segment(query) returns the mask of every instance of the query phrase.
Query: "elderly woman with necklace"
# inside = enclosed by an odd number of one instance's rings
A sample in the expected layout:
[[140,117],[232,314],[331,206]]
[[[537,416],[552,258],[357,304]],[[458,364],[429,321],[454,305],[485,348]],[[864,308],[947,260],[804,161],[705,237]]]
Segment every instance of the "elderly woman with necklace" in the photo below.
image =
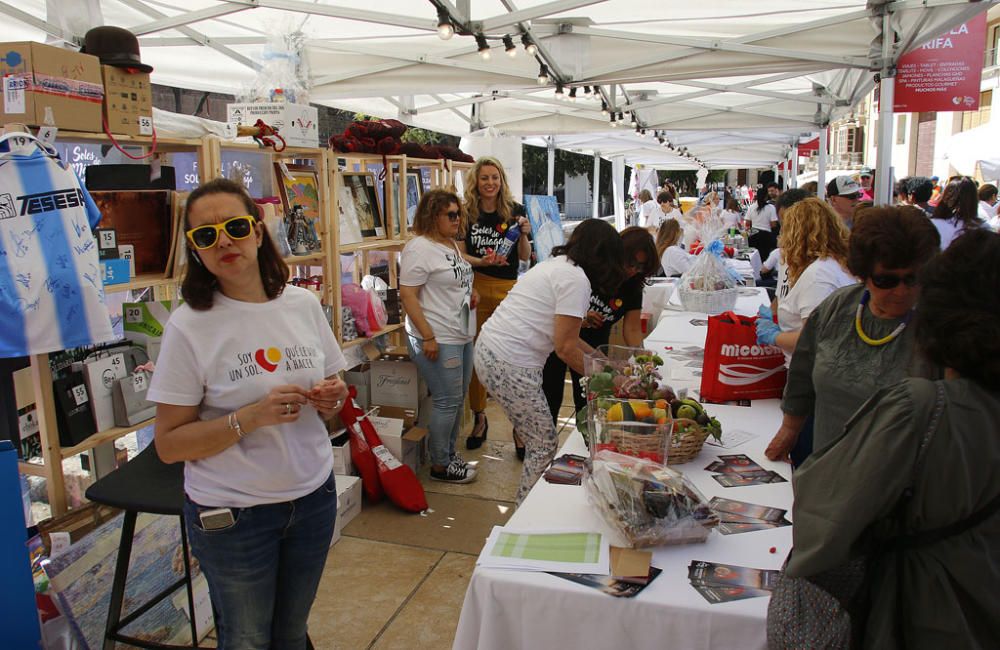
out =
[[920,292],[917,279],[920,269],[938,252],[940,239],[938,232],[922,212],[911,207],[884,207],[870,209],[860,213],[850,237],[847,263],[851,273],[862,280],[861,284],[841,288],[833,293],[813,311],[802,330],[789,365],[788,378],[782,403],[784,415],[782,425],[766,451],[768,458],[775,460],[786,458],[809,415],[814,414],[814,451],[835,443],[856,410],[877,390],[910,376],[932,377],[934,369],[914,351],[912,328],[908,327]]

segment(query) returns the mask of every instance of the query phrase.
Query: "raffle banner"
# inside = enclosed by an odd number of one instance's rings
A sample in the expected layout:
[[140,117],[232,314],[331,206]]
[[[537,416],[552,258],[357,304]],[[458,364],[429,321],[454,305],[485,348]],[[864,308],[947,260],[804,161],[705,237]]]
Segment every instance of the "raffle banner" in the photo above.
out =
[[970,111],[979,109],[980,85],[986,38],[986,27],[987,17],[985,11],[974,18],[931,40],[902,56],[898,61],[893,112],[960,111]]

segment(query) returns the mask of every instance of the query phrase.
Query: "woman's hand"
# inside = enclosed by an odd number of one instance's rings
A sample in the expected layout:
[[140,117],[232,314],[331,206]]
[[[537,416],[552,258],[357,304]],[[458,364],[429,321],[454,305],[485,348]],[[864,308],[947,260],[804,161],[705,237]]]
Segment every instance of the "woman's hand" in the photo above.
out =
[[317,411],[323,420],[330,420],[341,410],[348,395],[348,388],[345,382],[338,377],[331,377],[318,382],[308,393],[309,402]]
[[520,232],[522,237],[528,236],[531,232],[531,225],[530,220],[523,216],[517,218],[517,222],[520,228]]
[[245,428],[251,431],[263,426],[278,425],[297,421],[302,407],[309,401],[309,393],[304,389],[295,385],[281,385],[274,388],[261,400],[249,406],[249,423],[243,423]]
[[433,362],[437,359],[439,350],[436,339],[425,339],[422,343],[421,348],[421,352],[428,360]]
[[799,435],[798,429],[782,425],[768,446],[765,451],[765,455],[768,459],[773,461],[788,460],[789,455],[796,443]]
[[592,310],[589,310],[585,317],[582,326],[585,328],[600,328],[605,320],[602,314]]
[[487,254],[480,258],[482,266],[505,266],[509,263],[507,259],[499,256],[493,249],[487,249]]

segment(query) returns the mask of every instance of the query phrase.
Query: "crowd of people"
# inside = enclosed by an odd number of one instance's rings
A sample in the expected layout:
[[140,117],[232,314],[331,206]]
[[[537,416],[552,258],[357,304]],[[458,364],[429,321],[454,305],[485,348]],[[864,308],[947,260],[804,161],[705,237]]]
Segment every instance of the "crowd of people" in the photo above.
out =
[[[936,197],[932,179],[911,178],[897,187],[898,205],[873,207],[869,202],[872,170],[863,170],[859,178],[833,177],[822,201],[806,188],[784,190],[774,182],[758,189],[750,203],[722,188],[706,190],[696,209],[716,214],[728,228],[747,227],[775,276],[774,301],[757,317],[757,341],[786,351],[788,378],[781,404],[783,419],[765,454],[795,465],[794,548],[786,575],[804,578],[831,570],[882,543],[898,555],[895,564],[876,564],[865,638],[870,647],[987,647],[1000,636],[1000,612],[987,587],[1000,577],[997,463],[1000,453],[1000,235],[996,234],[997,187],[964,177],[951,178]],[[219,179],[192,191],[183,216],[190,262],[181,289],[186,302],[170,319],[148,397],[158,403],[155,444],[163,461],[185,463],[185,516],[193,550],[209,582],[220,647],[305,647],[307,618],[333,533],[337,499],[325,422],[337,415],[349,392],[338,374],[347,365],[317,301],[308,291],[287,284],[288,272],[244,188]],[[427,190],[420,199],[398,267],[408,350],[433,397],[429,436],[430,478],[459,485],[477,479],[477,469],[457,452],[467,398],[474,418],[464,444],[474,450],[488,438],[487,393],[513,424],[517,456],[524,462],[516,502],[524,499],[557,452],[557,417],[569,369],[575,410],[587,403],[579,383],[586,355],[608,343],[616,323],[627,346],[642,347],[641,298],[649,277],[684,274],[697,258],[685,246],[685,217],[673,187],[641,194],[642,223],[619,232],[602,219],[585,220],[541,263],[533,264],[531,224],[513,196],[501,161],[484,156],[466,173],[464,197],[446,189]],[[256,326],[231,337],[211,333],[232,332],[249,318]],[[282,372],[240,372],[249,362]],[[877,527],[891,512],[896,528]],[[290,355],[310,363],[282,363]]]

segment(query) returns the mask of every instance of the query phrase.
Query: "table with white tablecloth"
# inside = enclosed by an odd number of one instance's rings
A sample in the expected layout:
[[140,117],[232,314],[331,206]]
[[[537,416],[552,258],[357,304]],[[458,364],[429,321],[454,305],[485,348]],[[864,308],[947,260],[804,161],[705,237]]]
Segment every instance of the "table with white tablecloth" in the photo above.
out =
[[[705,560],[761,568],[779,569],[791,546],[791,526],[726,536],[714,531],[705,543],[654,548],[652,564],[663,572],[634,598],[617,598],[545,573],[476,568],[468,587],[454,644],[456,650],[512,650],[518,648],[744,648],[765,648],[766,597],[710,605],[688,582],[687,569],[692,560]],[[792,510],[791,482],[723,489],[704,468],[720,454],[743,453],[765,468],[791,479],[789,464],[768,462],[763,452],[781,422],[779,400],[760,400],[747,407],[708,404],[708,411],[722,423],[724,432],[745,431],[755,436],[730,450],[706,444],[695,461],[677,466],[707,498],[719,496]],[[513,530],[582,530],[603,532],[617,545],[623,542],[588,501],[584,487],[550,484],[540,479],[506,526]],[[644,346],[653,351],[704,344],[706,327],[690,323],[706,317],[702,314],[667,310]],[[667,381],[677,388],[697,388],[698,380],[692,371],[674,367],[667,356]],[[737,312],[752,314],[768,299],[762,288],[739,298]],[[582,436],[574,431],[559,453],[588,454]]]

